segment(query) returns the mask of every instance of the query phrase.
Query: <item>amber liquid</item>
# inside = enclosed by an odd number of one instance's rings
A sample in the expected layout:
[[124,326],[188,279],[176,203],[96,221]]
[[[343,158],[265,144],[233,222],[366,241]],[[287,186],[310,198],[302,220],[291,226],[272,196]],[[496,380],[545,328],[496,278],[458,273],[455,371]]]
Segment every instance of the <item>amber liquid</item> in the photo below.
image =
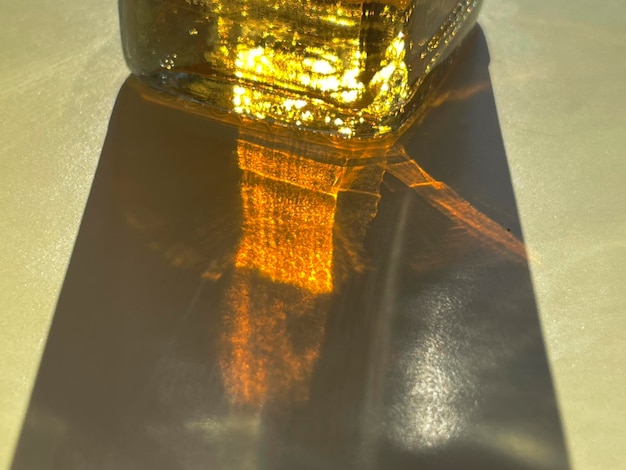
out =
[[420,89],[431,72],[446,59],[475,21],[479,0],[391,1],[385,3],[333,2],[326,0],[302,0],[286,2],[279,0],[123,0],[120,4],[124,51],[132,71],[142,79],[162,89],[244,117],[296,128],[328,133],[344,137],[376,137],[398,130],[409,118],[421,96]]

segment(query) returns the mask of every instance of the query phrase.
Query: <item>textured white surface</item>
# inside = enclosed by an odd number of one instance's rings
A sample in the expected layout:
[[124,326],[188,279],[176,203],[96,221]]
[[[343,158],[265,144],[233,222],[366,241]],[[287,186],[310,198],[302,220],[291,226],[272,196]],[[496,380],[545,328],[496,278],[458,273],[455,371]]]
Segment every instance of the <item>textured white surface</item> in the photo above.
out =
[[[492,80],[524,234],[533,257],[532,274],[574,470],[626,469],[624,410],[626,406],[625,352],[626,318],[620,308],[625,298],[622,287],[626,278],[626,204],[624,152],[626,145],[626,18],[621,1],[587,2],[580,0],[517,0],[506,2],[487,0],[480,21],[490,46]],[[38,365],[106,131],[109,116],[121,83],[127,75],[119,45],[116,1],[33,0],[29,2],[5,2],[0,8],[1,73],[0,78],[0,321],[0,469],[9,467]]]
[[2,46],[0,84],[0,333],[0,467],[8,469],[35,378],[50,322],[62,283],[106,131],[109,117],[118,90],[127,74],[119,44],[116,1],[37,0],[29,2],[3,2],[0,6],[0,42]]
[[626,469],[626,455],[623,444],[626,440],[626,376],[624,372],[626,323],[623,306],[626,275],[626,165],[624,161],[626,118],[626,17],[623,13],[623,3],[618,1],[603,2],[518,0],[514,2],[491,2],[486,4],[481,20],[489,45],[492,61],[490,66],[501,124],[526,243],[534,257],[531,267],[538,304],[564,425],[572,466],[578,470]]

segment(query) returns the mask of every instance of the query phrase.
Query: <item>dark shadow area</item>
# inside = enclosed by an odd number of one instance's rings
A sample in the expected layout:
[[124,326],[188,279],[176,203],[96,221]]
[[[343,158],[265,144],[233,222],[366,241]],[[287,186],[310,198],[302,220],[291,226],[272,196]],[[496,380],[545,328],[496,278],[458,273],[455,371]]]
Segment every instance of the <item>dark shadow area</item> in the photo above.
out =
[[[431,109],[401,140],[400,150],[411,158],[410,172],[384,165],[349,174],[350,186],[319,190],[321,177],[308,186],[291,181],[292,173],[275,178],[265,163],[275,154],[228,126],[146,100],[132,77],[120,91],[54,318],[14,460],[12,469],[172,470],[177,469],[430,469],[496,470],[567,469],[569,465],[528,267],[512,241],[521,231],[488,71],[488,48],[479,28],[466,41],[449,76],[427,103]],[[313,166],[294,156],[291,168],[298,179],[339,169],[325,162]],[[290,277],[305,265],[314,267],[306,275]],[[270,206],[275,217],[259,214]],[[315,263],[306,260],[308,246]]]

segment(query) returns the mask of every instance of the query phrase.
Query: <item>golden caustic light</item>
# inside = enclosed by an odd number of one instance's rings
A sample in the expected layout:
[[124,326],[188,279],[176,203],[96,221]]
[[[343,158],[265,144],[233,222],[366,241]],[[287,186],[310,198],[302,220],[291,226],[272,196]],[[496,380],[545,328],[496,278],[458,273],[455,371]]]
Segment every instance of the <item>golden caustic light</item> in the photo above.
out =
[[405,149],[397,145],[388,155],[390,161],[394,162],[387,165],[387,171],[404,183],[407,187],[412,188],[431,206],[436,209],[482,244],[516,262],[526,263],[526,249],[522,241],[473,206],[453,189],[445,183],[434,179],[427,173],[412,159],[407,155]]
[[238,270],[234,275],[227,293],[228,306],[220,360],[224,385],[231,402],[236,405],[256,409],[262,408],[267,401],[292,403],[304,400],[308,397],[309,382],[319,354],[324,334],[324,328],[330,297],[326,295],[316,295],[306,290],[282,284],[275,284],[251,270]]
[[[253,133],[238,139],[237,154],[239,166],[242,170],[241,189],[243,208],[242,236],[235,259],[235,267],[255,270],[274,281],[302,288],[314,294],[330,293],[334,290],[335,237],[339,231],[344,231],[341,215],[337,213],[339,198],[356,189],[370,194],[370,199],[376,203],[379,197],[378,188],[384,170],[374,161],[358,160],[358,164],[348,162],[354,157],[350,151],[302,142],[271,142]],[[363,226],[373,217],[376,209],[374,204],[362,217]],[[387,150],[379,149],[382,154]]]
[[[235,256],[235,271],[228,289],[226,324],[221,362],[224,383],[233,404],[260,409],[268,400],[300,401],[307,397],[310,380],[324,335],[324,327],[332,293],[338,288],[343,269],[336,265],[347,263],[346,258],[359,252],[368,222],[374,217],[379,198],[378,191],[384,169],[379,165],[357,166],[349,163],[350,154],[339,150],[329,159],[329,149],[302,142],[293,145],[270,142],[257,135],[245,135],[237,142],[237,159],[242,170],[241,189],[243,215],[242,234]],[[355,193],[359,199],[359,207],[350,206],[349,199]]]

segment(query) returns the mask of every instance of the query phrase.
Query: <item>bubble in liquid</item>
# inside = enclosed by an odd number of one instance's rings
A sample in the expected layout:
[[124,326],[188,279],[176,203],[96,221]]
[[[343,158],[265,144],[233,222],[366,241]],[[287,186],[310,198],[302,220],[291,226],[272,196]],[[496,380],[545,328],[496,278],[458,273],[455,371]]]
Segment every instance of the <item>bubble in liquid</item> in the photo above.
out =
[[169,54],[160,60],[160,67],[165,69],[170,70],[175,66],[175,59],[177,58],[177,54],[175,53],[173,54]]

